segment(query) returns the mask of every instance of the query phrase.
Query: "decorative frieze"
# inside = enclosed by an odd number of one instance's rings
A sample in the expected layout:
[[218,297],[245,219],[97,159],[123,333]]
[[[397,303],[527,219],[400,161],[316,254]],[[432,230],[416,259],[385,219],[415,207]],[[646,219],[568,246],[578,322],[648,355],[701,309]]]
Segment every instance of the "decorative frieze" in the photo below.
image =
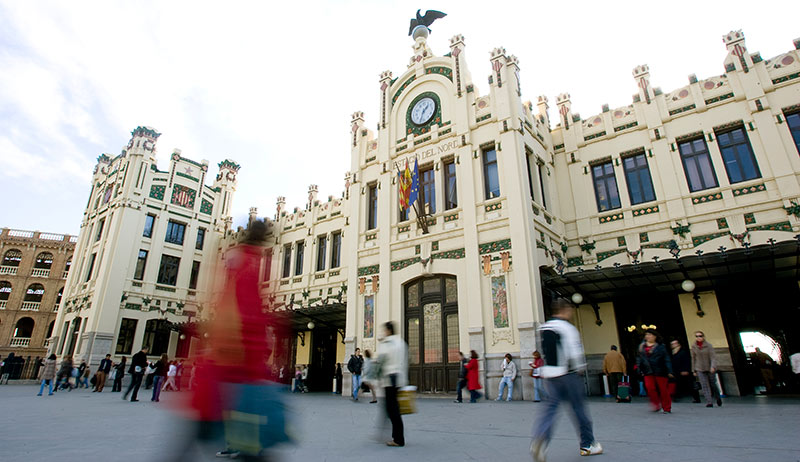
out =
[[367,241],[371,241],[377,239],[377,233],[371,233],[373,234],[368,234],[365,236],[365,240]]
[[633,214],[634,217],[645,215],[658,212],[659,210],[659,206],[657,205],[653,205],[655,206],[651,206],[639,209],[633,210],[632,214]]
[[696,196],[691,198],[693,204],[699,204],[723,199],[723,196],[721,192],[717,192],[715,193],[709,194],[701,196]]
[[567,262],[567,266],[570,267],[582,266],[584,263],[582,255],[577,257],[572,257],[568,258]]
[[599,218],[600,225],[601,224],[602,224],[619,220],[623,219],[624,216],[622,212],[618,212],[611,215],[604,216]]
[[589,141],[593,139],[601,137],[606,135],[606,131],[602,131],[595,134],[589,135],[584,137],[584,141]]
[[213,208],[213,204],[209,201],[205,199],[201,199],[200,213],[211,215],[212,213]]
[[692,241],[693,245],[696,247],[704,243],[717,238],[720,237],[729,235],[729,232],[717,232],[713,233],[699,236],[693,236]]
[[491,242],[483,244],[479,244],[479,254],[481,255],[488,254],[499,251],[503,250],[507,250],[511,249],[511,240],[509,239],[502,240]]
[[432,74],[436,74],[441,75],[447,78],[452,82],[453,78],[452,77],[452,69],[442,66],[434,66],[427,69],[426,68],[425,73],[429,75]]
[[673,240],[669,240],[671,241],[666,241],[651,243],[649,243],[641,245],[641,248],[644,249],[651,248],[670,249],[673,242],[676,242]]
[[482,117],[476,118],[476,123],[479,123],[486,120],[491,118],[491,113],[490,113],[483,116]]
[[432,254],[431,257],[433,259],[461,259],[465,258],[465,248],[459,248],[461,249],[456,249]]
[[416,75],[412,75],[408,80],[406,80],[396,92],[392,99],[392,103],[394,104],[399,97],[402,92],[416,79]]
[[762,184],[755,185],[738,189],[734,189],[733,192],[734,197],[737,197],[743,195],[749,194],[766,190],[766,186],[762,182]]
[[598,252],[597,255],[597,261],[599,262],[606,259],[618,254],[626,251],[626,249],[615,249],[610,251]]
[[[618,132],[631,128],[638,126],[638,122],[637,121],[633,121],[633,122],[623,125],[616,127],[614,127],[614,133]],[[604,131],[603,134],[605,134]]]
[[497,202],[495,203],[486,205],[485,208],[485,212],[489,212],[497,210],[502,209],[502,202]]
[[730,93],[725,94],[705,100],[705,104],[708,105],[728,99],[734,97],[734,93],[730,91]]
[[773,84],[777,84],[800,77],[800,72],[796,72],[798,73],[795,73],[780,77],[771,80]]
[[358,268],[358,276],[368,276],[370,275],[379,273],[379,269],[380,265],[376,264],[377,265],[374,265],[363,267]]
[[459,217],[459,215],[458,213],[454,213],[456,214],[446,215],[443,217],[443,221],[446,223],[453,221],[457,221]]
[[421,261],[421,258],[418,256],[416,256],[411,258],[397,261],[391,262],[390,269],[392,271],[396,271],[401,270],[405,268]]
[[692,110],[696,108],[696,104],[692,104],[690,105],[675,109],[669,111],[669,115],[671,116],[675,115]]
[[748,226],[747,229],[749,231],[784,231],[791,232],[792,228],[791,224],[788,220],[783,222],[762,225]]

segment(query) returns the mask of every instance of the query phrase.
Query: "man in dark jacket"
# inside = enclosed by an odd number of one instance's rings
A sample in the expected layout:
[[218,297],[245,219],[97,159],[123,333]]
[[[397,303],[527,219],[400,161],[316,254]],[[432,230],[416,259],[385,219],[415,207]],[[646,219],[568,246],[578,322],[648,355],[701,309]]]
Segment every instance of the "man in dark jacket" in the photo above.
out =
[[348,370],[352,375],[352,398],[355,402],[358,400],[358,391],[361,385],[361,374],[363,363],[363,359],[360,354],[360,348],[355,348],[355,354],[352,354],[347,366]]
[[683,349],[679,340],[673,339],[670,343],[672,358],[673,373],[675,377],[675,388],[672,393],[675,398],[692,395],[694,403],[700,403],[698,391],[694,386],[695,381],[692,374],[691,365],[691,358],[688,350]]
[[101,360],[96,376],[96,384],[93,392],[102,392],[107,378],[112,366],[111,355],[107,354],[103,360]]
[[457,399],[453,402],[458,403],[462,403],[462,390],[467,384],[466,373],[467,375],[466,365],[468,361],[462,352],[459,352],[460,361],[459,359],[460,366],[459,373],[459,380],[457,386]]
[[127,399],[128,394],[133,390],[133,393],[131,397],[131,402],[137,402],[138,393],[145,370],[148,364],[147,359],[148,348],[144,347],[141,351],[132,356],[131,365],[128,372],[131,374],[132,378],[130,385],[122,397],[123,400]]

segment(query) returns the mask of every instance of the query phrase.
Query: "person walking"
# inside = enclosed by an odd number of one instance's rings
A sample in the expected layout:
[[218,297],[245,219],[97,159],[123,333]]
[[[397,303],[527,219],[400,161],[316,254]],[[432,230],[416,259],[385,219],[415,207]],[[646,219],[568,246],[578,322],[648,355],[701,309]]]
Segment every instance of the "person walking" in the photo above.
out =
[[115,366],[114,379],[112,388],[112,392],[121,392],[122,382],[125,372],[126,361],[126,357],[122,357],[121,362]]
[[167,372],[167,377],[163,389],[165,392],[169,386],[173,391],[180,391],[176,383],[177,374],[178,368],[177,363],[178,362],[174,361],[169,364]]
[[164,385],[169,367],[168,355],[164,352],[154,366],[155,371],[153,373],[154,378],[153,383],[153,389],[151,401],[158,402],[160,401],[160,394]]
[[351,396],[354,401],[358,401],[358,392],[361,385],[361,376],[363,364],[363,359],[360,353],[360,348],[356,348],[354,353],[349,360],[347,366],[348,370],[352,375],[352,391]]
[[182,381],[184,365],[184,360],[180,359],[182,360],[177,361],[176,368],[176,377],[177,391],[181,391],[182,385]]
[[72,356],[66,356],[62,361],[58,372],[54,391],[56,392],[59,390],[61,381],[64,380],[71,391],[72,388],[69,382],[69,378],[71,377],[73,367]]
[[138,392],[141,385],[145,370],[148,365],[147,358],[148,348],[144,346],[141,351],[133,355],[130,367],[128,371],[131,375],[131,383],[121,399],[126,400],[128,395],[132,390],[131,402],[138,402]]
[[[335,375],[336,385],[335,394],[342,394],[343,371],[342,370],[341,363],[337,363],[336,366]],[[283,367],[281,367],[281,376],[283,373]]]
[[609,391],[612,397],[617,397],[618,391],[618,385],[627,370],[626,360],[618,350],[616,345],[611,345],[610,350],[604,357],[603,366],[603,372],[608,378]]
[[638,366],[640,372],[643,376],[652,411],[657,413],[660,409],[665,414],[671,413],[671,398],[668,385],[668,378],[674,378],[670,356],[661,341],[660,337],[654,329],[646,329],[643,342],[639,346]]
[[478,372],[479,367],[478,360],[478,353],[474,350],[470,350],[470,359],[465,366],[466,371],[467,387],[470,393],[470,403],[476,403],[477,399],[481,397],[479,390],[482,388],[479,381]]
[[103,360],[101,361],[96,374],[96,383],[93,392],[102,392],[104,388],[107,378],[110,373],[112,365],[111,356],[110,354],[107,354]]
[[539,402],[543,399],[545,395],[544,393],[543,382],[540,371],[542,366],[544,366],[544,361],[541,357],[541,355],[538,350],[533,352],[533,361],[528,363],[531,368],[531,377],[533,378],[534,386],[534,402]]
[[395,332],[394,322],[388,321],[383,326],[384,337],[381,341],[381,353],[379,359],[384,386],[385,396],[385,407],[386,413],[392,425],[392,439],[387,442],[387,446],[396,447],[401,447],[405,446],[404,428],[397,397],[399,389],[407,384],[408,362],[407,345]]
[[718,406],[722,406],[722,401],[718,391],[716,379],[717,361],[713,345],[706,341],[703,331],[695,331],[695,341],[691,347],[692,370],[700,383],[704,395],[706,400],[706,407],[713,407],[714,398]]
[[44,362],[44,366],[40,375],[41,379],[41,384],[39,392],[36,396],[42,396],[44,388],[46,384],[49,386],[49,391],[48,396],[53,395],[53,384],[56,374],[56,354],[51,354]]
[[304,364],[301,373],[301,384],[303,393],[307,393],[309,390],[307,384],[308,375],[309,373],[308,366]]
[[89,368],[85,360],[82,360],[80,365],[78,367],[78,374],[76,379],[77,383],[77,388],[82,388],[84,387],[88,389],[89,387],[88,379],[89,375]]
[[534,425],[530,452],[535,462],[544,462],[554,426],[557,413],[561,401],[568,401],[577,420],[580,436],[579,454],[583,456],[602,454],[604,449],[594,438],[592,422],[585,406],[585,393],[582,375],[586,365],[579,332],[571,322],[575,313],[575,306],[562,298],[556,298],[552,304],[553,318],[540,326],[538,332],[541,344],[540,350],[545,361],[540,373],[545,380],[545,387],[548,397],[544,411]]
[[751,356],[755,359],[755,363],[758,365],[765,388],[765,393],[770,394],[774,392],[774,383],[775,379],[773,370],[774,366],[774,362],[772,358],[758,347],[756,347],[755,352]]
[[498,395],[495,401],[501,401],[503,396],[503,391],[506,386],[508,387],[508,393],[506,401],[512,401],[513,385],[517,372],[516,366],[512,359],[512,355],[507,353],[505,356],[501,366],[503,372],[503,376],[499,384]]
[[[377,398],[375,390],[375,382],[377,378],[376,373],[376,363],[372,359],[372,354],[370,350],[364,350],[364,359],[362,373],[362,382],[370,391],[372,395],[372,399],[369,403],[377,403]],[[340,368],[338,372],[342,372]]]
[[462,352],[459,352],[459,362],[460,366],[457,387],[457,399],[453,402],[458,403],[463,403],[462,390],[467,386],[467,374],[466,365],[468,361]]
[[675,375],[674,388],[670,390],[674,400],[683,396],[692,396],[694,403],[700,403],[698,391],[694,387],[695,380],[692,374],[691,356],[687,350],[683,348],[678,339],[673,339],[670,343],[672,357],[671,358],[673,369],[673,374]]

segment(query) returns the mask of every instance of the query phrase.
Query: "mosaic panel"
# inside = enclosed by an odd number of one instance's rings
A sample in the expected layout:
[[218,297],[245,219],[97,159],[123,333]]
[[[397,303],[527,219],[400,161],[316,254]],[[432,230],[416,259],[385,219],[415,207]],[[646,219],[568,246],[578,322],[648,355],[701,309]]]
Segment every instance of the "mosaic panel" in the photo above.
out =
[[173,187],[172,193],[170,201],[172,204],[191,209],[194,208],[195,201],[196,195],[196,191],[190,188],[181,185],[175,184]]
[[507,299],[505,275],[500,276],[491,278],[493,311],[493,324],[495,328],[505,328],[509,327],[509,323]]
[[610,215],[601,217],[599,219],[600,224],[602,224],[610,222],[619,220],[623,218],[623,214],[624,213],[621,212]]
[[766,190],[765,184],[761,184],[755,185],[743,188],[733,190],[733,195],[736,197],[743,195],[749,194]]
[[366,276],[379,273],[379,266],[381,265],[378,264],[374,265],[363,267],[358,268],[358,276]]
[[607,251],[597,253],[597,261],[599,262],[610,257],[626,251],[625,249],[617,249],[613,250]]
[[149,197],[150,197],[157,200],[163,200],[165,195],[166,187],[167,186],[161,185],[152,185],[150,190]]
[[729,226],[726,218],[718,218],[716,221],[719,230],[720,229],[725,229],[729,228]]
[[201,199],[200,213],[211,215],[213,210],[213,204],[209,201],[205,199]]
[[792,231],[792,227],[789,221],[771,224],[751,226],[747,228],[750,231],[785,231],[789,232]]
[[511,239],[503,239],[505,240],[496,241],[483,244],[479,244],[479,254],[482,255],[498,251],[511,249]]
[[691,199],[693,204],[697,204],[720,200],[724,197],[721,192],[716,192],[718,193],[714,193],[706,195],[693,197]]
[[692,240],[693,245],[696,247],[704,243],[720,237],[729,235],[729,232],[719,232],[698,236],[693,237]]
[[364,338],[370,338],[374,337],[374,295],[369,295],[364,298]]
[[633,210],[632,214],[633,214],[634,217],[639,216],[645,215],[658,212],[659,211],[659,207],[660,206],[656,205],[655,206],[651,206],[639,209]]

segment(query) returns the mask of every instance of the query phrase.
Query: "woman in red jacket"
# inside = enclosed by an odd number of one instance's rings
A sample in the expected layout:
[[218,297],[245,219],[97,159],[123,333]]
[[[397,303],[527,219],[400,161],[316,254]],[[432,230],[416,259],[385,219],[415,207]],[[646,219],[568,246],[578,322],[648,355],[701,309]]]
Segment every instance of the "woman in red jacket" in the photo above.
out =
[[475,403],[481,395],[478,391],[482,388],[479,382],[478,373],[478,355],[475,350],[471,350],[470,355],[470,360],[465,367],[467,371],[467,387],[470,392],[470,403]]

